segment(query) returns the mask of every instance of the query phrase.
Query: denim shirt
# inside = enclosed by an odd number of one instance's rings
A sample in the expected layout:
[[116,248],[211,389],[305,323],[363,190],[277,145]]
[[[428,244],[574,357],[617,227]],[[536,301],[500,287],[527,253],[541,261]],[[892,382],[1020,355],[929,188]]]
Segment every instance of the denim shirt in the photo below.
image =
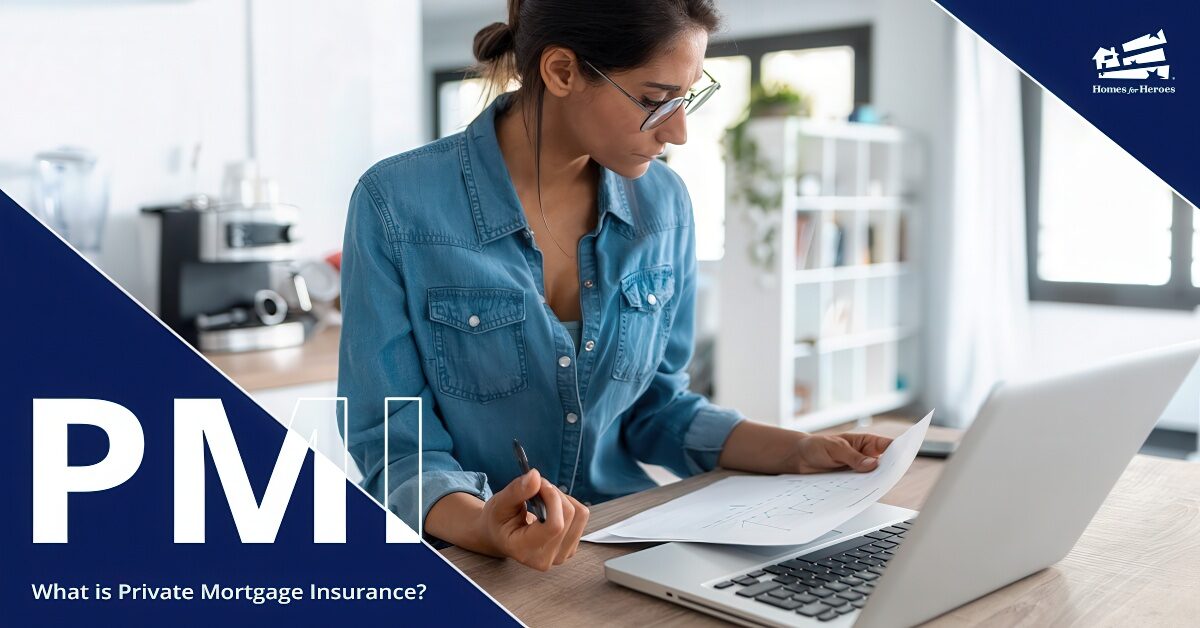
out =
[[351,197],[344,242],[341,297],[344,321],[341,335],[338,394],[348,399],[338,425],[347,435],[347,448],[364,474],[363,487],[417,531],[417,522],[439,498],[458,490],[485,500],[520,474],[511,442],[519,438],[533,467],[563,491],[588,505],[655,486],[636,461],[661,465],[684,477],[713,468],[729,432],[743,416],[688,390],[687,368],[694,346],[696,285],[695,232],[690,198],[680,178],[661,161],[652,161],[646,174],[633,181],[600,167],[597,226],[581,238],[577,252],[582,318],[580,351],[543,296],[543,261],[507,170],[496,136],[496,115],[511,103],[511,92],[495,101],[463,131],[379,162],[362,175]]

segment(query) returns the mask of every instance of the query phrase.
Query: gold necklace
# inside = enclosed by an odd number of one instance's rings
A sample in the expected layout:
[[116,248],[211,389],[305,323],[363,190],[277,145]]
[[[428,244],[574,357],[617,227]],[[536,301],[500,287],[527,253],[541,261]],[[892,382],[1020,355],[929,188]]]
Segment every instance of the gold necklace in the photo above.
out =
[[[558,241],[553,232],[545,216],[541,194],[540,177],[541,172],[540,167],[541,150],[540,149],[540,133],[541,129],[539,125],[538,134],[539,136],[534,144],[534,156],[536,176],[536,184],[539,214],[547,231],[556,247],[569,259],[575,260],[576,256],[569,254]],[[529,128],[528,119],[522,114],[522,119],[525,127],[527,140],[529,138]]]
[[539,179],[538,190],[538,203],[539,213],[542,219],[547,232],[550,236],[556,247],[567,257],[572,260],[576,260],[576,256],[570,255],[562,246],[554,235],[552,230],[544,214],[540,190],[540,181]]

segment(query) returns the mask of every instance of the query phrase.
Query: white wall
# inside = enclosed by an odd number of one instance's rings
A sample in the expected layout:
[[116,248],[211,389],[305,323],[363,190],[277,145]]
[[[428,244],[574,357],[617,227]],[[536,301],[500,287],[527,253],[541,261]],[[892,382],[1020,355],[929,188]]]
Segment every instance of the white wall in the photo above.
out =
[[0,72],[7,92],[0,106],[0,186],[25,207],[31,201],[27,177],[34,153],[63,144],[84,146],[98,154],[112,174],[109,218],[99,263],[143,302],[152,293],[139,251],[138,208],[142,204],[180,199],[194,185],[186,164],[195,143],[203,143],[198,185],[216,190],[223,161],[243,156],[245,132],[243,53],[243,11],[239,0],[211,0],[191,3],[22,3],[0,6]]
[[953,21],[935,5],[927,0],[882,0],[875,25],[874,72],[876,102],[882,111],[892,113],[894,124],[914,130],[920,140],[925,158],[916,207],[911,227],[912,255],[919,265],[922,275],[921,313],[922,381],[928,382],[935,335],[945,327],[948,278],[946,272],[945,257],[949,249],[948,218],[956,209],[952,203],[952,179],[955,169],[953,150],[953,86],[948,83],[953,74]]
[[422,74],[420,43],[420,5],[417,1],[366,0],[330,2],[326,0],[255,0],[256,139],[262,171],[278,178],[282,200],[299,205],[305,212],[303,253],[319,257],[341,248],[347,204],[357,177],[375,161],[425,143],[423,123],[426,99],[418,88]]
[[[195,191],[218,193],[225,163],[247,157],[245,0],[49,2],[10,2],[0,5],[0,67],[6,91],[0,110],[0,186],[24,206],[31,202],[28,178],[33,153],[62,144],[82,145],[98,154],[112,173],[110,213],[102,250],[93,260],[137,298],[152,307],[156,305],[155,243],[152,220],[138,214],[142,205],[176,201]],[[425,97],[414,88],[421,76],[419,3],[415,0],[356,0],[331,3],[318,0],[254,0],[257,145],[263,171],[279,180],[282,200],[301,206],[307,236],[301,251],[316,256],[340,248],[346,204],[357,176],[376,159],[422,143]],[[201,146],[198,174],[193,178],[188,164],[196,144]]]

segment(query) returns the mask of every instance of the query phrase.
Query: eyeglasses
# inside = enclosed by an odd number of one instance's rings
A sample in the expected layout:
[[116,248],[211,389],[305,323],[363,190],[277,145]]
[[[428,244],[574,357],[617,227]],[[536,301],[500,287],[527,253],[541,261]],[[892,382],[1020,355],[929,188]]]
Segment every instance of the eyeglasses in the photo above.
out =
[[720,85],[706,70],[702,70],[704,74],[712,82],[698,91],[692,91],[686,96],[682,96],[670,99],[652,108],[645,105],[637,98],[632,95],[586,60],[582,60],[585,64],[619,90],[643,111],[647,113],[647,117],[641,125],[639,130],[644,131],[652,129],[664,123],[677,111],[682,108],[689,114],[694,112],[702,105],[719,89]]

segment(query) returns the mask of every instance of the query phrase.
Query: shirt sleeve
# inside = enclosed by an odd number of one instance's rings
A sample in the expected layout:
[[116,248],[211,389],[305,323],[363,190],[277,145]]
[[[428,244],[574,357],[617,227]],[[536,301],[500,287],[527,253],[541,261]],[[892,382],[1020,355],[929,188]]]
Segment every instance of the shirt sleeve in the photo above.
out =
[[681,277],[675,297],[674,319],[663,358],[652,375],[651,384],[625,415],[621,428],[623,438],[638,459],[644,462],[664,466],[682,478],[715,468],[726,439],[736,424],[746,418],[734,409],[717,406],[704,396],[689,390],[690,378],[686,370],[694,351],[695,329],[696,280],[695,230],[690,201],[684,188],[683,195],[687,202],[688,225]]
[[[424,373],[407,311],[406,294],[397,248],[400,242],[392,236],[395,221],[367,173],[359,182],[351,197],[343,248],[341,300],[343,320],[339,354],[338,395],[347,399],[344,417],[339,403],[339,429],[346,433],[346,446],[362,472],[364,489],[416,531],[434,503],[451,492],[466,492],[486,501],[492,495],[484,473],[465,471],[452,455],[453,441],[435,407],[432,392]],[[385,400],[390,397],[420,398],[420,405],[414,400]],[[441,540],[425,535],[436,546],[448,545]],[[383,484],[386,467],[387,487]],[[423,448],[418,456],[418,442]],[[418,463],[422,472],[418,479]]]

